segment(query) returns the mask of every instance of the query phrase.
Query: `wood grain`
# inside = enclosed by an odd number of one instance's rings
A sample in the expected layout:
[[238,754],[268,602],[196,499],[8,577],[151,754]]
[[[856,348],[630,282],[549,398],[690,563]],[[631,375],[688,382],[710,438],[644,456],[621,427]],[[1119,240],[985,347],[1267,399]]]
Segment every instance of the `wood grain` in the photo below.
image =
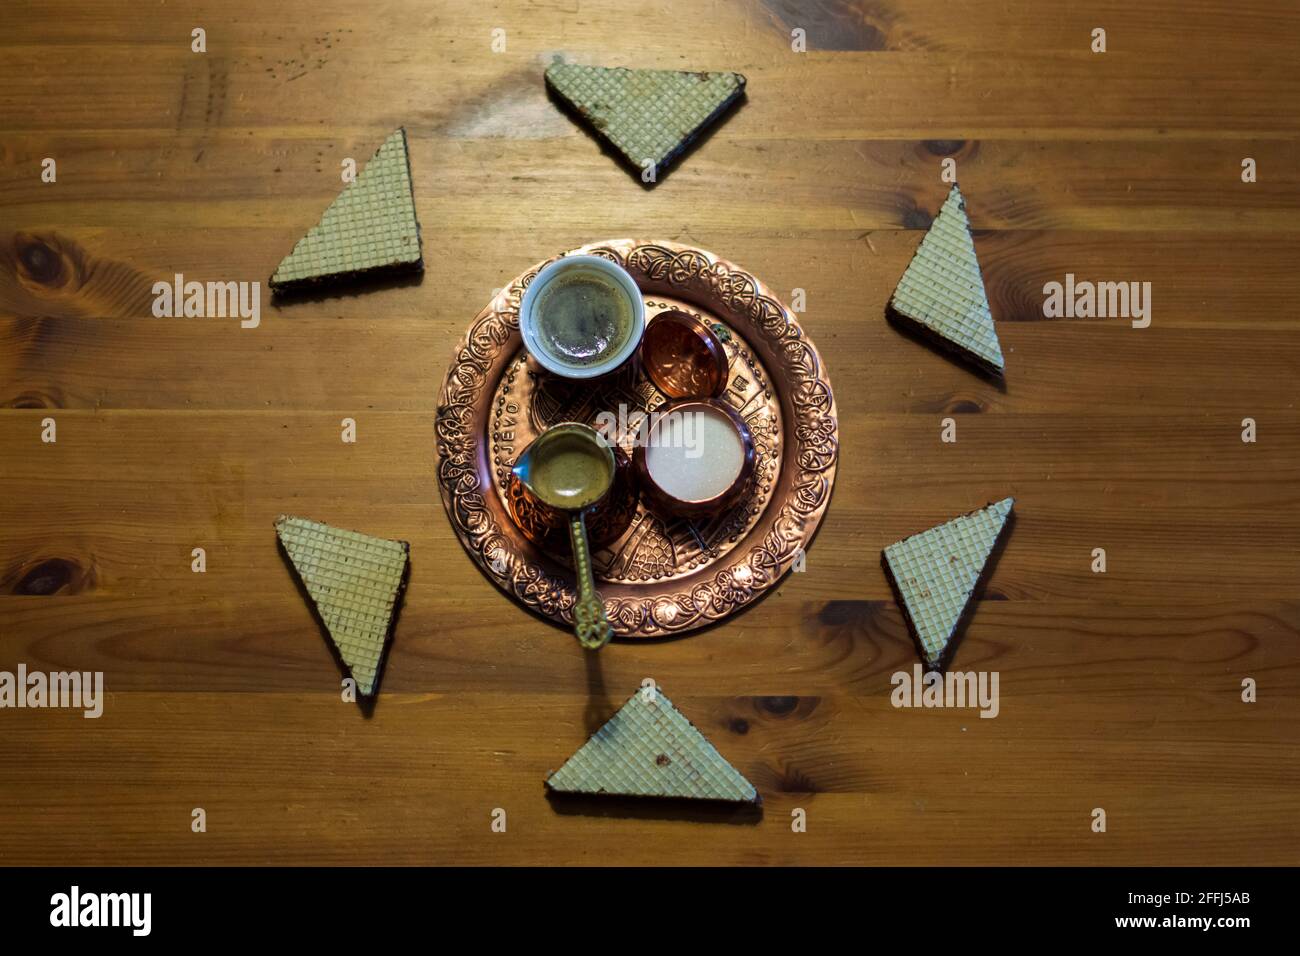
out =
[[[1275,3],[795,3],[788,1],[593,5],[571,0],[261,4],[245,0],[173,6],[9,3],[0,37],[0,668],[103,670],[109,698],[99,721],[68,711],[0,710],[0,863],[1293,863],[1300,848],[1300,776],[1292,744],[1300,727],[1299,271],[1300,11]],[[838,397],[843,452],[835,498],[803,572],[734,620],[683,640],[614,645],[589,662],[566,634],[513,605],[473,568],[445,521],[434,480],[433,411],[451,349],[494,290],[535,260],[593,239],[652,236],[700,245],[746,267],[783,295],[806,290],[804,325],[825,356]],[[256,330],[225,319],[153,319],[150,286],[161,278],[263,281],[338,190],[341,159],[365,156],[397,124],[407,126],[428,271],[420,283],[264,307]],[[878,562],[882,546],[1006,493],[1017,496],[1015,524],[956,655],[955,667],[1000,672],[1000,715],[893,709],[890,678],[917,658]],[[763,816],[548,802],[541,781],[650,675],[764,794]],[[369,719],[337,698],[338,673],[275,545],[271,521],[286,510],[412,542],[412,576],[377,709]],[[540,72],[555,53],[588,63],[738,70],[749,77],[748,100],[654,189],[644,189],[546,99]],[[945,193],[939,162],[956,159],[1009,371],[1003,387],[978,377],[886,324],[882,309]],[[1043,283],[1078,278],[1152,282],[1153,324],[1042,318]],[[358,420],[358,444],[338,441],[343,416]],[[940,418],[957,419],[958,442],[940,443]],[[207,29],[208,53],[189,52],[192,27]],[[57,158],[58,183],[40,182],[42,158]],[[1107,574],[1090,572],[1092,548],[1107,548]],[[1108,833],[1090,832],[1092,808],[1108,810]],[[1107,29],[1108,53],[1088,51],[1095,26]],[[206,548],[208,572],[190,572],[191,548]],[[508,810],[508,833],[490,832],[493,808]],[[808,833],[790,832],[793,808],[808,810]],[[57,444],[39,441],[44,417],[57,419]],[[1258,703],[1241,702],[1242,678],[1259,682]],[[808,53],[789,51],[793,28],[807,30]],[[208,810],[208,833],[189,831],[196,806]],[[1240,182],[1245,156],[1258,161],[1258,183]],[[1258,442],[1241,442],[1242,418],[1257,419]],[[506,52],[489,51],[496,27],[507,30]]]

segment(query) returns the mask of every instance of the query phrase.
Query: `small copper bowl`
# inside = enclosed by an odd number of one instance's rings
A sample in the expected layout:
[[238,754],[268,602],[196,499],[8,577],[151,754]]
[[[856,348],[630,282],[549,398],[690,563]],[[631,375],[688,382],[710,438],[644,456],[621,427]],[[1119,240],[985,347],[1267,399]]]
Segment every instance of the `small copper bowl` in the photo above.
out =
[[[718,513],[731,507],[746,491],[755,470],[755,449],[752,435],[742,418],[724,403],[713,399],[691,399],[672,403],[653,413],[657,418],[652,419],[642,440],[638,442],[633,455],[633,462],[644,498],[660,512],[685,517],[696,517]],[[670,414],[700,414],[723,418],[735,429],[742,451],[739,469],[735,477],[725,489],[707,498],[684,498],[667,490],[652,476],[648,463],[648,449]],[[700,460],[709,454],[707,444],[701,451]],[[682,455],[686,461],[692,460],[690,456]]]
[[659,314],[649,322],[642,337],[641,359],[646,375],[669,399],[714,398],[722,394],[729,380],[729,361],[721,339],[705,322],[681,310],[669,309]]

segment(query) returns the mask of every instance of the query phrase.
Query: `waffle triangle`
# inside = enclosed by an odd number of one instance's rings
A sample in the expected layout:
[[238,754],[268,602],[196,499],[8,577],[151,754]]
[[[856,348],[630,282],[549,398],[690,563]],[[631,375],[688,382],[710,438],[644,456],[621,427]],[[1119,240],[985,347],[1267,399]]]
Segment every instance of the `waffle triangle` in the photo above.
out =
[[555,62],[545,71],[546,84],[620,154],[629,165],[639,173],[651,162],[657,175],[663,174],[702,130],[716,120],[744,93],[745,77],[733,72],[696,72],[598,67]]
[[986,369],[1000,373],[1004,370],[1003,356],[990,311],[962,194],[954,185],[894,292],[890,305],[895,313],[917,324],[927,333],[938,338]]
[[959,623],[1014,504],[1014,499],[1009,497],[888,546],[883,553],[885,563],[900,602],[928,667],[940,667],[956,634]]
[[414,203],[405,129],[395,129],[353,181],[347,184],[326,210],[317,225],[312,227],[280,264],[268,283],[274,292],[367,274],[423,271],[420,232]]
[[561,767],[545,781],[549,790],[566,793],[696,799],[750,803],[759,803],[758,792],[673,705],[663,692],[656,689],[651,696],[640,690]]
[[358,692],[366,697],[375,694],[385,651],[405,585],[410,545],[404,541],[392,541],[334,527],[299,517],[280,515],[275,524],[277,535],[296,573],[306,589],[348,673],[356,680]]

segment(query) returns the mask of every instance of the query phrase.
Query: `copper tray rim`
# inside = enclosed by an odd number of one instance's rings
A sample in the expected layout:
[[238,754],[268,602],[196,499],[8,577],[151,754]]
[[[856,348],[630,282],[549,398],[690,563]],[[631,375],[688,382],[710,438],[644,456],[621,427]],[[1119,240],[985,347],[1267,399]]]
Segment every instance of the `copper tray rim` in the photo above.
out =
[[541,261],[513,279],[478,313],[455,351],[444,378],[435,421],[438,490],[449,519],[463,547],[491,582],[523,607],[561,626],[570,623],[575,592],[567,569],[539,550],[514,524],[494,488],[489,435],[492,398],[503,373],[523,345],[518,326],[519,306],[528,283],[549,263],[568,255],[603,255],[628,269],[645,295],[673,297],[712,312],[732,325],[762,362],[781,406],[784,435],[780,473],[765,510],[736,546],[717,561],[677,577],[638,583],[598,582],[616,638],[670,638],[718,623],[749,605],[775,587],[814,538],[831,500],[838,461],[838,424],[834,397],[822,358],[792,312],[760,280],[742,268],[703,249],[666,240],[613,239],[589,243]]

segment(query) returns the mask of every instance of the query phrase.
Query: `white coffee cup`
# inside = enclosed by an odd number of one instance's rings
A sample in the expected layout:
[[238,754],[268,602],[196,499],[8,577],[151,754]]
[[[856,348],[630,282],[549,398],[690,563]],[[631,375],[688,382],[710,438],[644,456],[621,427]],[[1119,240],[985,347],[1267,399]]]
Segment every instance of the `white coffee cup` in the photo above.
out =
[[[574,379],[592,379],[611,372],[628,360],[640,344],[645,325],[645,305],[639,288],[628,272],[616,263],[603,257],[590,255],[571,255],[556,260],[543,267],[526,289],[520,306],[519,325],[525,347],[531,356],[546,370],[562,377]],[[631,310],[632,328],[623,344],[596,363],[570,364],[538,342],[538,324],[537,307],[548,285],[573,271],[596,273],[626,295]]]

